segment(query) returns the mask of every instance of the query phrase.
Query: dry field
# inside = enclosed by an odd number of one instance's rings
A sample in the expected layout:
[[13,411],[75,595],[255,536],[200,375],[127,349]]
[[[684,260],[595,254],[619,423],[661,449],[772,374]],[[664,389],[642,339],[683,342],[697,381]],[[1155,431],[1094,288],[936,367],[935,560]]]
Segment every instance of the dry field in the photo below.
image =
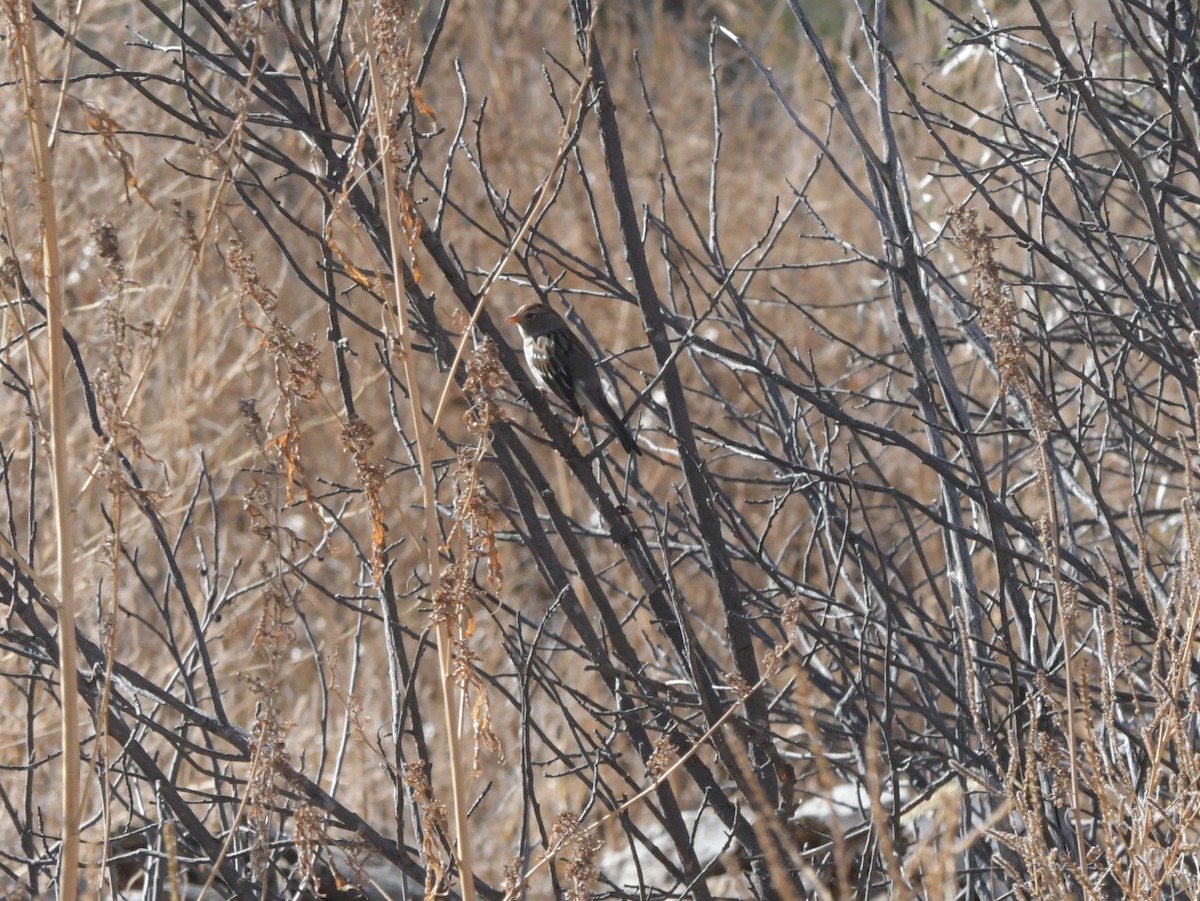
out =
[[[1194,499],[1200,318],[1200,24],[1172,4],[896,4],[851,12],[836,2],[404,0],[107,2],[32,8],[6,0],[0,177],[0,406],[0,705],[0,892],[6,897],[851,898],[1199,898],[1200,530]],[[531,383],[509,314],[539,298],[561,311],[600,365],[642,453],[631,460],[596,415],[583,428]]]

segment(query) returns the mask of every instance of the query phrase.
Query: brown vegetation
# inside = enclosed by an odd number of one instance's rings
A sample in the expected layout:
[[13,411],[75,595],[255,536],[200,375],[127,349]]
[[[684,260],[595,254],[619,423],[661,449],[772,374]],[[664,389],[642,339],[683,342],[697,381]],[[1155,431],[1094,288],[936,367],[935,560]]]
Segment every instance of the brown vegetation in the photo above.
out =
[[[0,101],[11,127],[0,139],[3,280],[0,398],[10,428],[0,435],[0,704],[0,890],[10,896],[303,898],[362,889],[399,898],[1197,898],[1200,535],[1195,496],[1200,293],[1197,288],[1200,39],[1185,6],[1112,3],[1095,22],[1058,4],[899,4],[850,16],[793,2],[409,2],[109,3],[49,9],[6,0],[11,65]],[[631,464],[598,420],[579,430],[532,385],[505,315],[538,298],[560,309],[602,363],[644,455]]]

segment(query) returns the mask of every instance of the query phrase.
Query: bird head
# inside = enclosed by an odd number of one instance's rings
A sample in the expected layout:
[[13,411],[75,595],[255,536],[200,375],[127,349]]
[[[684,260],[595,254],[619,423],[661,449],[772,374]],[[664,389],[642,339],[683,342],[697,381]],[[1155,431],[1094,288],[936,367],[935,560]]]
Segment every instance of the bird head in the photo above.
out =
[[515,324],[525,333],[538,334],[561,326],[562,320],[558,313],[546,304],[539,302],[533,302],[524,305],[513,314],[506,318],[508,322]]

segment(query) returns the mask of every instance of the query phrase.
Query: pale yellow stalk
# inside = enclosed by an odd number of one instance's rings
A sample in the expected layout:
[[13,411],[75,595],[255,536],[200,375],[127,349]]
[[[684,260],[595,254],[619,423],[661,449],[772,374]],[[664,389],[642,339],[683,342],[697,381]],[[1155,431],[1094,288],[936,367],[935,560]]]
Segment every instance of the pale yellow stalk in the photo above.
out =
[[61,802],[63,829],[59,876],[59,898],[63,901],[74,901],[77,894],[80,835],[80,756],[75,624],[73,536],[74,502],[68,469],[67,420],[64,379],[67,351],[63,335],[63,295],[53,183],[53,165],[43,111],[32,10],[29,0],[10,5],[19,59],[27,125],[29,129],[42,225],[43,286],[46,294],[50,412],[50,445],[56,540],[57,590],[54,602],[58,612],[62,717]]

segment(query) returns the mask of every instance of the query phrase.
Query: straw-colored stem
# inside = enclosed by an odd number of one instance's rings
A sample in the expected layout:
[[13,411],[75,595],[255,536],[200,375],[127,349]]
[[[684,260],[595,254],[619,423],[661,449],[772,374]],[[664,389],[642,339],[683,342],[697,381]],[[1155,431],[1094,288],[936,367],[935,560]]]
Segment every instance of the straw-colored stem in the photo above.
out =
[[1058,545],[1060,529],[1057,501],[1052,479],[1046,436],[1037,428],[1039,443],[1039,464],[1040,476],[1048,502],[1049,532],[1045,550],[1058,603],[1064,659],[1066,735],[1067,739],[1070,788],[1070,801],[1073,818],[1073,828],[1076,840],[1076,862],[1079,868],[1081,886],[1085,886],[1087,870],[1087,855],[1083,834],[1078,777],[1077,743],[1074,718],[1075,707],[1071,625],[1074,600],[1068,605],[1061,570],[1061,562]]
[[[400,222],[395,199],[397,195],[393,169],[389,162],[390,138],[387,132],[386,93],[378,70],[372,21],[367,16],[366,31],[377,147],[385,187],[384,194],[391,261],[397,277],[392,280],[394,313],[398,321],[398,339],[406,383],[422,487],[424,511],[424,547],[431,597],[436,597],[440,589],[441,565],[439,550],[441,544],[435,504],[434,481],[430,456],[435,430],[426,426],[420,379],[415,368],[416,354],[412,345],[412,334],[408,321],[408,310],[401,277],[403,256],[399,240]],[[457,708],[452,653],[452,622],[442,617],[436,625],[436,639],[454,818],[455,855],[459,870],[461,895],[464,901],[474,901],[475,893],[468,819],[466,787],[463,775],[460,740],[461,708]]]
[[76,617],[73,590],[73,535],[74,504],[67,464],[67,413],[65,401],[64,373],[67,357],[62,321],[63,297],[53,185],[53,166],[44,118],[31,5],[25,0],[12,6],[25,103],[25,117],[30,133],[39,206],[42,218],[43,255],[43,281],[46,299],[49,352],[50,444],[56,538],[58,635],[60,658],[60,693],[62,708],[61,803],[63,836],[60,860],[59,899],[71,901],[76,897],[79,866],[80,824],[80,760],[75,623]]

